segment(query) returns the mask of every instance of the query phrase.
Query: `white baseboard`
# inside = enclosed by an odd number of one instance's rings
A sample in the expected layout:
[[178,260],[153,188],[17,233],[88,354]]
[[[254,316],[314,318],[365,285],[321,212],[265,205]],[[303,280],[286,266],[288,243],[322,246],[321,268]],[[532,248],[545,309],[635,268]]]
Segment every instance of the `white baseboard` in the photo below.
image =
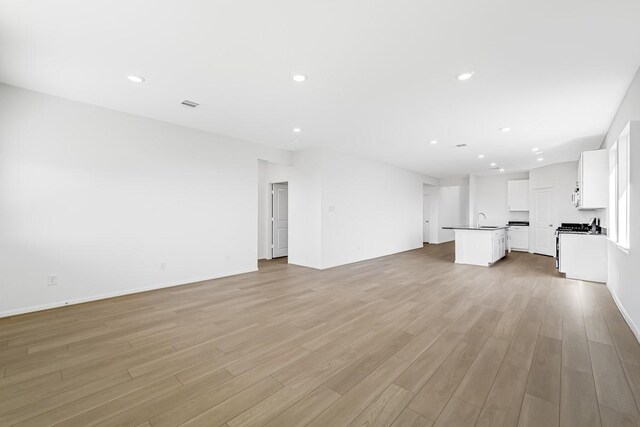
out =
[[453,242],[454,240],[455,239],[452,239],[448,240],[439,241],[429,242],[423,242],[429,244],[436,245],[444,243]]
[[186,282],[182,281],[175,283],[170,283],[136,288],[120,291],[84,297],[68,300],[9,310],[4,311],[0,311],[0,318],[41,311],[66,306],[79,304],[127,295],[139,293],[166,288],[187,285],[210,280],[258,271],[257,268],[235,272],[209,277],[192,279]]
[[607,287],[615,303],[622,315],[631,330],[635,336],[637,341],[640,342],[640,331],[631,318],[626,310],[613,290],[608,286]]
[[402,253],[414,250],[424,248],[424,242],[422,244],[397,251],[387,252],[368,257],[355,259],[340,263],[336,264],[332,264],[324,265],[320,268],[316,267],[310,267],[322,270],[358,263],[361,262],[368,261],[393,255]]

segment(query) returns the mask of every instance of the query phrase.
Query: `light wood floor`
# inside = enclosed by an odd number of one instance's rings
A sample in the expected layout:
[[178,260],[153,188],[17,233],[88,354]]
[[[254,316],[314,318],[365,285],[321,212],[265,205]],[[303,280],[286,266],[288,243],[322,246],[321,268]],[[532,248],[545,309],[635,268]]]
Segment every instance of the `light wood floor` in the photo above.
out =
[[153,426],[196,425],[343,426],[347,425],[412,426],[608,426],[639,425],[640,373],[640,347],[603,285],[562,279],[555,271],[553,259],[515,252],[491,268],[453,265],[453,245],[445,244],[324,271],[288,266],[281,261],[262,262],[260,272],[9,318],[0,319],[0,425],[108,425]]

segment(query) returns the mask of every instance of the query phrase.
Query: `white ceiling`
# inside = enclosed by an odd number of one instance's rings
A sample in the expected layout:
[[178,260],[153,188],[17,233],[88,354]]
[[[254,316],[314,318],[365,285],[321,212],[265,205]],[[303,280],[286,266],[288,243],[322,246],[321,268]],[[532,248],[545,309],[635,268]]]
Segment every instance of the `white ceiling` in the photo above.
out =
[[[164,0],[0,0],[0,82],[149,117],[292,150],[315,146],[325,146],[369,157],[439,177],[488,172],[492,160],[508,171],[527,169],[551,162],[576,159],[581,149],[598,147],[640,63],[640,2],[636,0],[398,0]],[[453,76],[468,69],[476,72],[473,78],[462,83]],[[126,80],[129,74],[144,76],[148,81],[140,86]],[[530,150],[533,146],[543,149],[545,162],[538,163]],[[294,72],[309,75],[305,84],[292,82]],[[185,98],[202,104],[195,110],[179,104]],[[513,128],[508,134],[497,131],[503,125]],[[451,147],[460,142],[470,145],[462,150]],[[294,126],[304,129],[298,136],[292,132]]]

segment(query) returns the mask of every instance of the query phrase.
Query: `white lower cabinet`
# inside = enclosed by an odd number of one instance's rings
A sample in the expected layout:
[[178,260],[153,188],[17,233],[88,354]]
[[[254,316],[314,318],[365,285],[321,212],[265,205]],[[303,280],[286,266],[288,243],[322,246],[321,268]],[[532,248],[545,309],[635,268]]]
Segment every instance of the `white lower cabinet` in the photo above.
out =
[[607,240],[605,235],[592,235],[561,233],[559,245],[559,271],[566,274],[567,278],[605,283],[607,279]]
[[493,246],[493,250],[492,263],[497,261],[505,256],[506,250],[506,233],[504,229],[500,229],[502,230],[497,230],[492,232]]
[[529,251],[529,226],[510,226],[507,232],[508,246],[509,251],[513,250],[518,251]]

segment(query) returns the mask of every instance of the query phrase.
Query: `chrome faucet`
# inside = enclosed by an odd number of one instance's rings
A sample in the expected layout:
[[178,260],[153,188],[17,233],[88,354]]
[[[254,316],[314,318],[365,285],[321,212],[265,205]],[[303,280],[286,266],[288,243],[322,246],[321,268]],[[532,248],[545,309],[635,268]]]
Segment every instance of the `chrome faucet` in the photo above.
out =
[[482,215],[482,216],[486,221],[486,215],[483,213],[481,212],[477,214],[476,227],[477,228],[479,228],[480,215]]

